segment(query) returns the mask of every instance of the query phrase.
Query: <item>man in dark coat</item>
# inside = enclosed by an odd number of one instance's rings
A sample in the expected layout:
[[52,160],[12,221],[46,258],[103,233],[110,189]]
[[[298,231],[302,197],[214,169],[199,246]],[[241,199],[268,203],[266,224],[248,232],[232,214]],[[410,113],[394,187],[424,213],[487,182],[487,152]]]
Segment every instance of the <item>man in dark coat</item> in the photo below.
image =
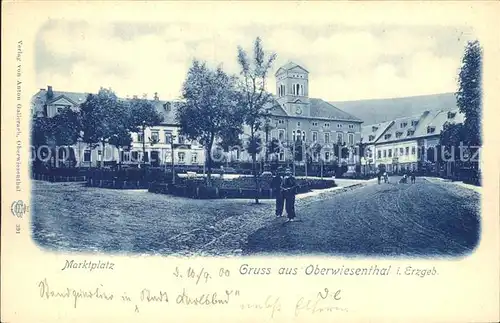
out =
[[284,202],[284,198],[283,193],[281,189],[282,182],[282,178],[278,171],[275,171],[271,183],[271,188],[273,191],[276,201],[276,211],[275,213],[277,217],[281,217],[283,212]]
[[295,177],[292,174],[290,169],[287,169],[285,177],[284,177],[281,185],[283,194],[285,199],[285,204],[288,220],[289,222],[294,221],[295,215],[295,197],[297,186]]

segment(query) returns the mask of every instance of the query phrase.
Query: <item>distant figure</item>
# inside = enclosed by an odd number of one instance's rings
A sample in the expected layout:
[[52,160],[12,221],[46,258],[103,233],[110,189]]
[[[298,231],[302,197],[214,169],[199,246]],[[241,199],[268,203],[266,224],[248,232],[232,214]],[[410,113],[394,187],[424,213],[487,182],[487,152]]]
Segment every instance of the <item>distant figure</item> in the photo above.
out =
[[290,222],[294,221],[295,215],[295,198],[296,190],[297,186],[295,177],[292,175],[291,170],[287,167],[281,186],[284,198],[285,198],[285,204],[288,220]]
[[413,185],[416,181],[416,172],[414,171],[412,171],[411,176],[411,182]]
[[224,175],[224,166],[221,165],[220,170],[220,178],[222,179]]
[[382,174],[380,169],[377,173],[378,184],[382,183],[381,182],[381,178]]
[[384,183],[389,183],[389,178],[387,172],[384,172],[383,176],[384,178]]
[[407,183],[407,175],[406,172],[400,180],[399,183],[403,183],[403,184]]
[[272,178],[271,185],[271,189],[272,189],[275,196],[276,203],[276,207],[275,214],[277,217],[281,217],[283,212],[284,202],[284,198],[283,193],[281,189],[282,181],[283,180],[281,176],[278,171],[275,171]]

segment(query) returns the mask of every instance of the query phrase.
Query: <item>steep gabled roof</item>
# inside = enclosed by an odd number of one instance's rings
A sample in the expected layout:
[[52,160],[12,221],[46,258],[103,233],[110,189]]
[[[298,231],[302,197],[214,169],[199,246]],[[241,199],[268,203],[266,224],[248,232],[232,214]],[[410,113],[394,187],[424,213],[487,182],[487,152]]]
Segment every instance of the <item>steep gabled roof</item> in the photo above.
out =
[[362,120],[344,111],[321,99],[311,98],[310,101],[310,116],[313,118],[324,118],[336,120],[343,120],[357,122],[363,122]]
[[[365,125],[361,127],[361,137],[363,142],[365,143],[372,144],[376,142],[380,137],[394,122],[395,121],[388,121],[380,123],[369,125]],[[373,140],[369,140],[371,135],[372,137],[373,135]]]
[[363,100],[336,102],[330,102],[339,108],[362,119],[367,124],[374,124],[392,120],[402,117],[421,114],[425,111],[450,110],[457,108],[456,99],[454,93],[441,93],[443,94],[424,95],[398,98],[380,99]]

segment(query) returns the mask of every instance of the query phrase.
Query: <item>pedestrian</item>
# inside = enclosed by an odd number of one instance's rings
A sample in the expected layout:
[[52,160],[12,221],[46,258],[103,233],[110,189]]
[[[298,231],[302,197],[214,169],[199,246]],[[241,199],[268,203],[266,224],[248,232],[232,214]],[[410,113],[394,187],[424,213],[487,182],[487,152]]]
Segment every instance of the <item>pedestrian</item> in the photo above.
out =
[[382,183],[381,182],[381,174],[382,176],[381,171],[380,169],[377,173],[378,184]]
[[285,206],[287,214],[288,220],[289,222],[293,222],[296,215],[295,212],[295,198],[296,190],[297,186],[295,177],[292,175],[291,171],[288,167],[286,170],[285,176],[283,179],[281,187],[282,189],[283,195],[285,199]]
[[281,189],[282,182],[283,180],[281,176],[277,170],[273,173],[273,177],[271,183],[271,188],[275,197],[276,205],[275,216],[279,217],[283,216],[284,198],[283,193]]
[[413,185],[416,181],[416,176],[415,172],[416,173],[414,169],[411,174],[411,182]]

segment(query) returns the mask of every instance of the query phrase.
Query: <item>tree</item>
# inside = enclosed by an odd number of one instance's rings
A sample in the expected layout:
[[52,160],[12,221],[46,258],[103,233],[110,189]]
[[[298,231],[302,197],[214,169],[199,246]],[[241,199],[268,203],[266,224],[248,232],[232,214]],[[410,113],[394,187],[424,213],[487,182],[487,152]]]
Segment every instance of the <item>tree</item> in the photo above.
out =
[[[120,148],[128,149],[131,145],[132,143],[132,139],[131,134],[129,130],[126,126],[126,124],[125,124],[115,128],[114,134],[112,135],[111,136],[109,140],[109,144],[114,145],[120,152]],[[121,153],[118,158],[119,158],[118,163],[119,167],[121,167],[122,158]]]
[[481,146],[481,119],[482,97],[482,50],[478,41],[469,41],[466,46],[459,75],[458,84],[458,91],[455,93],[459,109],[465,116],[465,120],[464,125],[467,130],[468,135],[467,144],[471,146]]
[[[269,71],[272,67],[272,65],[276,58],[276,54],[272,53],[268,57],[264,52],[261,39],[257,37],[254,43],[253,54],[253,59],[249,58],[245,50],[240,45],[238,48],[238,62],[240,66],[239,93],[239,98],[240,104],[244,111],[244,120],[250,131],[249,138],[249,142],[254,142],[263,125],[263,121],[269,113],[269,109],[272,105],[273,97],[266,89],[266,82]],[[256,171],[256,149],[251,151],[252,161],[252,169],[257,191],[259,190],[259,184]],[[259,203],[258,194],[255,198],[255,202]]]
[[[132,130],[137,133],[142,133],[143,140],[142,141],[142,148],[143,152],[142,156],[143,165],[146,161],[146,149],[145,147],[146,143],[145,132],[146,128],[148,128],[159,125],[163,120],[163,116],[158,112],[153,104],[149,100],[145,99],[134,98],[130,101],[129,106],[130,106],[129,111],[130,115],[129,120],[129,125]],[[156,143],[149,137],[150,144]]]
[[38,117],[34,116],[31,123],[31,141],[33,158],[33,168],[38,171],[42,165],[42,159],[45,159],[49,151],[43,151],[43,147],[46,147],[48,150],[48,145],[51,127],[51,124],[49,119],[45,117]]
[[105,143],[115,134],[117,127],[122,126],[124,115],[123,105],[118,103],[118,99],[114,92],[110,89],[106,89],[101,87],[97,95],[89,94],[85,102],[81,105],[80,110],[83,134],[83,141],[88,144],[91,148],[95,148],[100,144],[102,148],[102,160],[101,167],[104,166]]
[[180,133],[186,136],[190,139],[196,140],[204,146],[206,153],[207,175],[207,179],[210,184],[211,181],[212,163],[212,149],[215,143],[223,138],[229,133],[233,137],[241,131],[242,121],[242,115],[237,106],[236,92],[234,79],[226,74],[220,67],[215,70],[210,70],[205,63],[194,60],[191,67],[188,71],[187,76],[182,88],[182,96],[185,102],[182,103],[177,111],[176,119],[180,125]]
[[49,120],[50,128],[50,136],[55,146],[53,150],[56,154],[60,154],[60,150],[64,145],[66,148],[64,158],[74,165],[76,161],[73,148],[71,146],[77,143],[78,139],[80,138],[81,126],[81,122],[79,113],[74,111],[70,108],[65,108],[55,116]]

